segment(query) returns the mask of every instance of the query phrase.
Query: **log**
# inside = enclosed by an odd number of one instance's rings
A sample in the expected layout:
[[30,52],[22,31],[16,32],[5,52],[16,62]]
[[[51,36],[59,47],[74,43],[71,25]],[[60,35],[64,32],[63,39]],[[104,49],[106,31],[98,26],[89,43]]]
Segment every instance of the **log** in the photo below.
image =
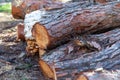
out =
[[111,71],[105,70],[97,70],[99,71],[95,70],[93,71],[81,72],[76,79],[73,80],[119,80],[120,76],[120,70],[115,70]]
[[62,1],[55,0],[57,1],[53,0],[48,0],[50,1],[46,0],[34,0],[36,1],[32,0],[12,0],[12,14],[14,18],[19,19],[24,19],[24,18],[26,14],[39,9],[44,9],[48,10],[60,8],[64,5],[60,2]]
[[[102,34],[87,36],[89,37],[89,41],[87,38],[83,41],[87,40],[86,41],[87,43],[83,43],[84,46],[79,45],[81,44],[76,44],[75,46],[74,41],[72,44],[72,42],[58,48],[54,50],[49,52],[49,53],[45,55],[41,58],[44,63],[45,64],[50,67],[52,71],[53,69],[52,67],[54,66],[58,78],[66,78],[66,76],[70,78],[74,77],[74,75],[80,73],[78,72],[89,70],[93,70],[99,68],[107,69],[108,70],[114,69],[119,69],[120,63],[119,59],[120,57],[120,29],[116,29]],[[94,48],[95,49],[94,51],[90,49],[90,48]],[[100,50],[96,49],[99,48],[101,45],[101,49]],[[53,73],[48,73],[48,75],[51,74],[55,74]],[[89,43],[93,43],[91,42],[95,42],[91,45]],[[89,44],[89,48],[86,46]],[[43,67],[45,66],[39,65]],[[54,62],[54,65],[50,65],[53,64]],[[80,41],[82,41],[81,38]],[[44,71],[43,68],[42,71]],[[97,47],[92,47],[95,46]],[[76,47],[77,45],[78,47]],[[75,49],[77,48],[77,50]],[[90,50],[92,51],[89,51]],[[39,62],[40,64],[40,61]]]
[[[99,5],[93,6],[91,7],[89,3],[84,4],[80,3],[73,3],[66,6],[61,9],[54,10],[50,11],[42,11],[38,10],[26,15],[25,21],[25,30],[24,28],[25,33],[25,37],[28,39],[35,38],[35,40],[40,49],[41,50],[52,49],[59,45],[60,45],[68,41],[72,38],[77,34],[89,33],[101,31],[107,29],[114,28],[120,25],[120,15],[119,11],[120,7],[118,6],[116,6],[120,4],[120,3],[116,2],[115,2],[104,5]],[[86,8],[85,7],[85,6],[90,6]],[[43,52],[42,54],[44,54]]]
[[96,3],[104,4],[111,1],[107,0],[108,1],[104,0],[48,0],[50,1],[46,0],[34,0],[36,1],[30,0],[12,0],[12,14],[14,18],[19,19],[24,19],[26,14],[39,9],[52,10],[53,9],[62,8],[64,5],[64,3],[69,2],[81,2],[88,1],[89,3],[96,4],[94,3],[98,4]]
[[107,0],[95,0],[96,3],[100,3],[103,4],[107,3]]
[[[70,54],[68,53],[74,52],[74,49],[77,51],[80,53],[79,55],[80,56],[80,54],[84,53],[87,53],[85,52],[80,51],[80,48],[77,49],[79,50],[77,50],[74,48],[80,47],[87,48],[88,51],[88,48],[95,48],[94,52],[95,51],[96,51],[98,52],[104,50],[108,47],[115,43],[116,41],[117,43],[120,39],[120,30],[118,27],[117,29],[110,31],[100,34],[86,35],[85,35],[81,37],[76,36],[78,37],[76,38],[72,41],[55,49],[54,49],[48,53],[43,56],[42,59],[45,61],[50,63],[58,61],[59,62],[62,58],[64,59],[65,57],[63,56],[66,56],[66,54],[70,56]],[[90,53],[90,52],[86,52],[88,53]],[[93,53],[93,49],[92,51]],[[70,59],[72,59],[71,57]]]

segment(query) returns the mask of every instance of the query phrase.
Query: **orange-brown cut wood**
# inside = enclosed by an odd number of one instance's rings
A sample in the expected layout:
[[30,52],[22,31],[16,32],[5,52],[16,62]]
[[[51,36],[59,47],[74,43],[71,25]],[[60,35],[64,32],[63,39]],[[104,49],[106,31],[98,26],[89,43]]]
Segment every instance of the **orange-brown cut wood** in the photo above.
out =
[[46,61],[45,63],[41,58],[39,61],[39,64],[40,68],[45,76],[49,78],[54,79],[54,72],[53,71],[47,63],[46,65]]
[[81,75],[75,80],[88,80],[86,76],[85,75]]

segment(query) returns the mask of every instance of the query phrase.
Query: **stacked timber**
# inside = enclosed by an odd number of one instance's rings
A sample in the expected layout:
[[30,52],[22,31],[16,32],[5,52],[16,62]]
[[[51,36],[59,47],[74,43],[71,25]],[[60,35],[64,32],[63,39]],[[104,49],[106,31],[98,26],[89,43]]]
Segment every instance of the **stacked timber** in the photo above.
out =
[[[89,73],[93,73],[90,71],[94,71],[97,69],[101,68],[105,70],[112,70],[119,69],[120,63],[119,59],[120,57],[120,28],[119,30],[120,22],[120,2],[112,2],[108,3],[106,2],[108,1],[104,0],[101,2],[97,0],[96,1],[103,4],[94,5],[91,3],[87,1],[68,3],[58,3],[58,1],[48,1],[47,3],[44,1],[35,1],[27,0],[26,3],[23,0],[19,5],[15,4],[14,0],[13,2],[12,13],[15,18],[25,19],[24,20],[24,24],[19,24],[18,27],[18,37],[16,38],[24,40],[28,43],[27,44],[26,49],[29,54],[30,55],[34,55],[37,53],[39,53],[40,60],[39,61],[40,68],[45,76],[52,79],[56,80],[57,79],[64,80],[68,79],[75,80],[91,80],[96,79],[94,76],[108,73],[109,75],[103,75],[107,77],[101,79],[111,80],[109,76],[109,78],[106,76],[115,75],[109,71],[101,72],[100,74],[95,72],[95,75],[92,75],[93,77],[89,76]],[[19,14],[15,14],[18,12],[14,12],[15,6],[18,11]],[[119,75],[114,79],[118,80],[120,75],[117,73],[115,73]],[[30,3],[29,8],[27,4],[27,3]],[[51,6],[45,6],[49,4]],[[91,72],[86,72],[84,71],[89,71]],[[80,73],[83,72],[82,74]]]

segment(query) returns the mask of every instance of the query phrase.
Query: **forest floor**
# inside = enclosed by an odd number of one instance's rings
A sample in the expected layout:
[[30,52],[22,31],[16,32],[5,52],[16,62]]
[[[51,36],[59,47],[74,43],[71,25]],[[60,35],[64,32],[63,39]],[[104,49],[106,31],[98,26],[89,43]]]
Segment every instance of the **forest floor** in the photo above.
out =
[[16,25],[21,22],[22,22],[21,20],[17,20],[13,19],[12,15],[11,15],[7,13],[0,13],[0,80],[45,80],[41,74],[41,73],[39,69],[38,62],[38,58],[37,56],[31,57],[26,56],[27,52],[26,54],[25,47],[26,43],[24,42],[17,42],[16,39]]

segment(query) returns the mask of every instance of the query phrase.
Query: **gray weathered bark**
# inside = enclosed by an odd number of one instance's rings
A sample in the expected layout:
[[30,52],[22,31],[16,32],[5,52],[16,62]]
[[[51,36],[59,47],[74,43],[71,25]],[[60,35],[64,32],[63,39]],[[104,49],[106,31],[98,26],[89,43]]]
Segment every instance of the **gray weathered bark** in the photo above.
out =
[[[89,39],[85,38],[87,43],[82,44],[85,46],[89,45],[89,49],[88,47],[81,49],[84,46],[78,45],[80,44],[73,45],[73,43],[69,43],[66,45],[60,47],[52,51],[43,57],[42,58],[50,67],[54,62],[54,65],[56,72],[58,76],[64,73],[64,74],[66,74],[61,77],[66,76],[78,73],[82,71],[91,70],[93,70],[99,68],[108,69],[106,70],[115,69],[119,69],[120,63],[120,59],[119,61],[120,55],[120,29],[117,29],[115,30],[101,34],[97,35],[89,36]],[[89,52],[90,47],[95,50]],[[76,45],[79,47],[79,50],[76,50]],[[80,41],[82,41],[81,38]],[[91,43],[91,45],[88,44]]]

